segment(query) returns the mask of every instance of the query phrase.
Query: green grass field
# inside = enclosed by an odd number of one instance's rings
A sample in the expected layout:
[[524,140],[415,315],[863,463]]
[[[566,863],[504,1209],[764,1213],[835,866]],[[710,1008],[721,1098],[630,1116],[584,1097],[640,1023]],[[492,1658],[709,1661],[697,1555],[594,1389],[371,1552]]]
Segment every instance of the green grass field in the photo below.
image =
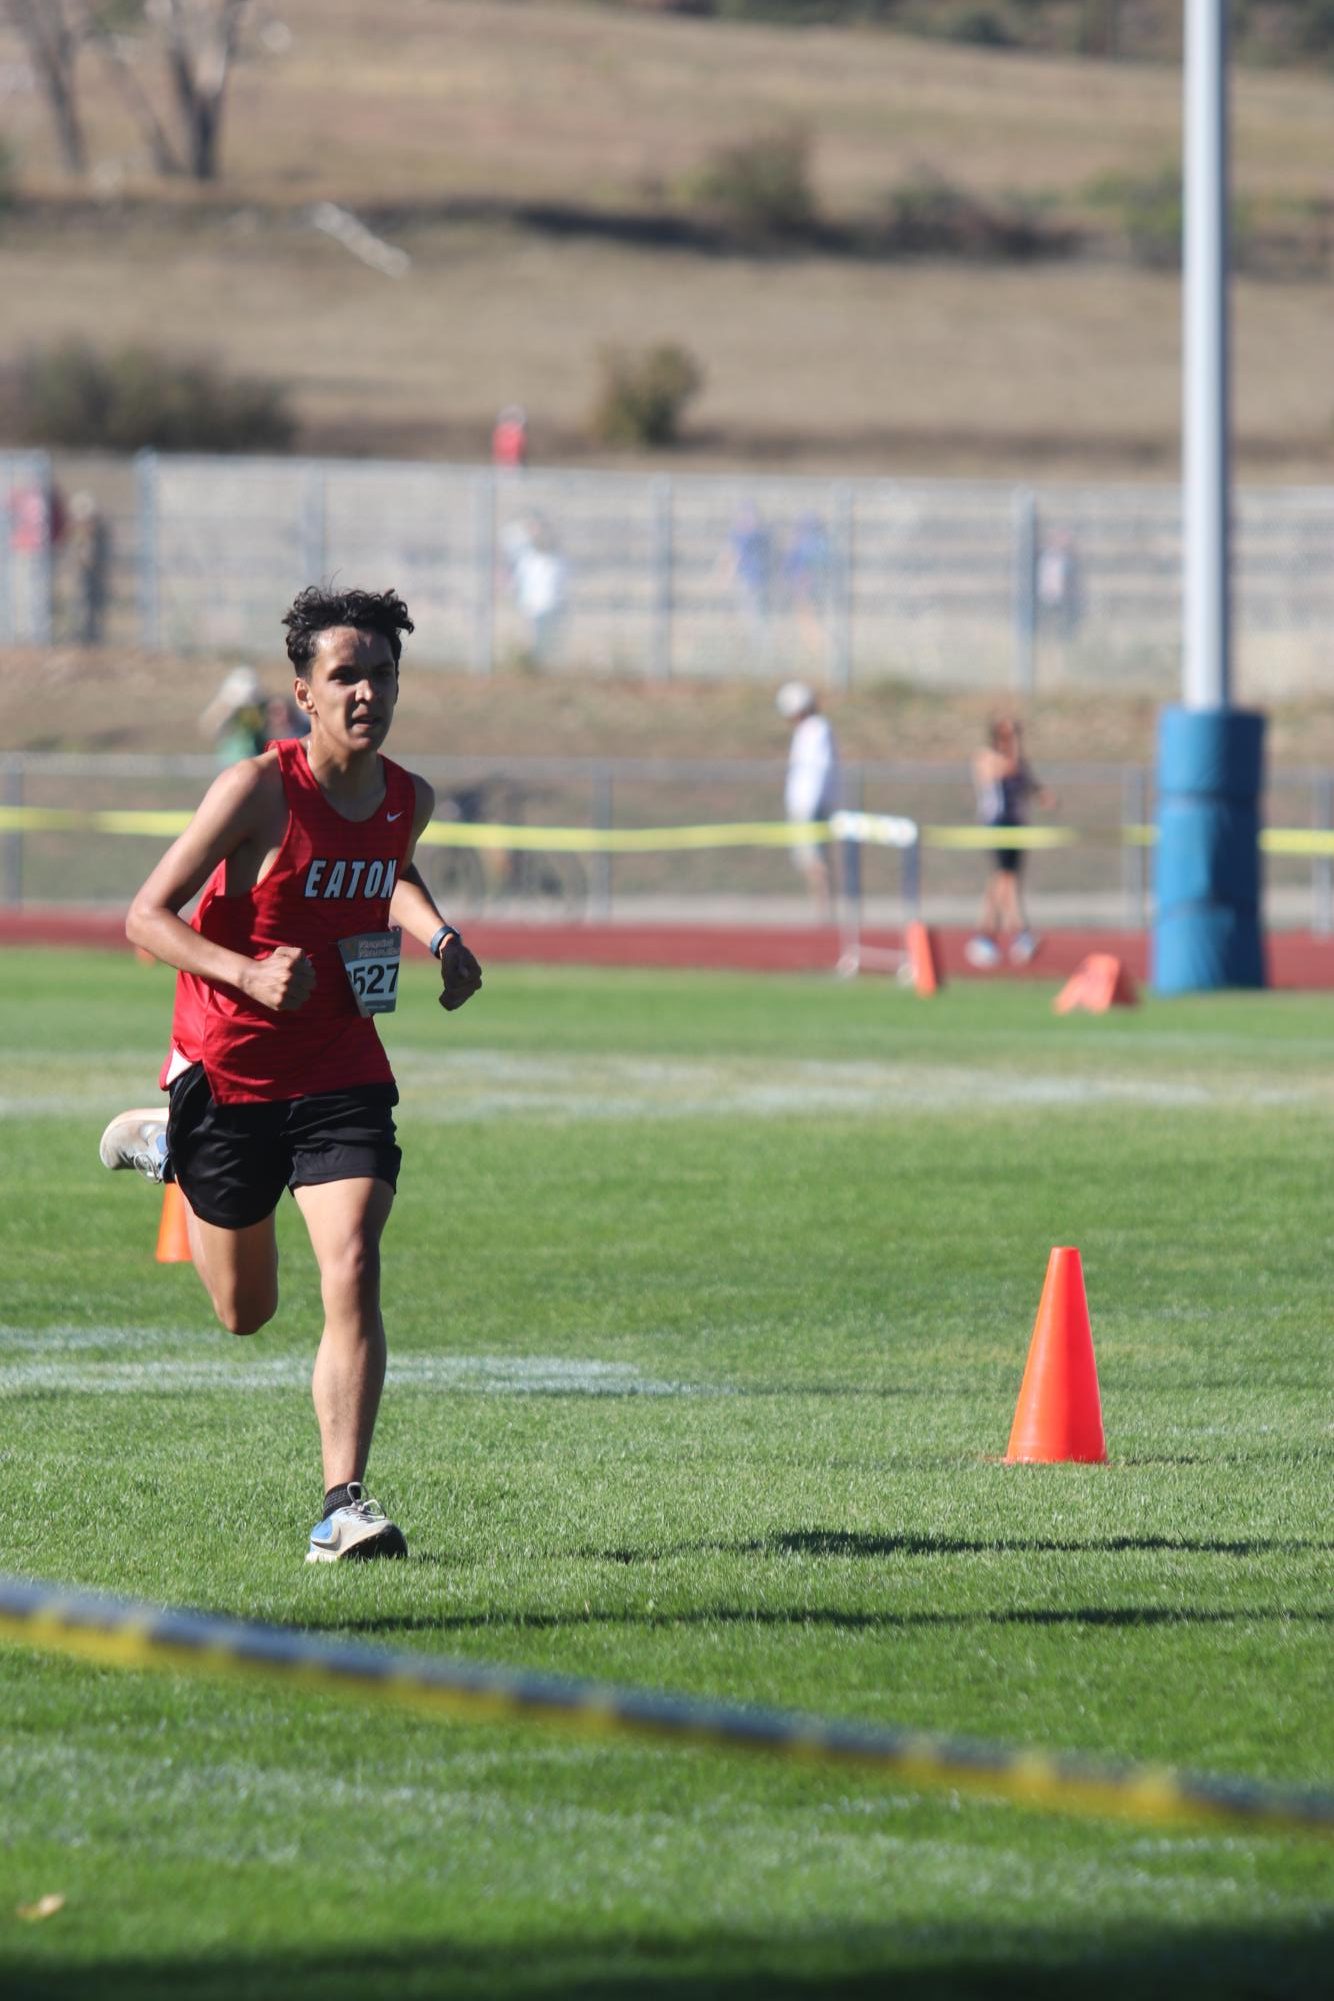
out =
[[[391,1365],[372,1483],[410,1536],[409,1563],[342,1572],[301,1562],[319,1480],[306,1377],[319,1322],[311,1263],[289,1202],[281,1316],[250,1344],[217,1333],[192,1270],[154,1264],[155,1197],[95,1159],[104,1118],[145,1093],[165,1038],[169,978],[128,958],[6,951],[0,979],[0,1098],[7,1152],[0,1348],[0,1568],[398,1646],[865,1719],[1306,1783],[1334,1780],[1330,1661],[1329,1034],[1326,998],[1227,996],[1057,1022],[1042,986],[962,986],[927,1004],[885,983],[495,969],[474,1006],[445,1018],[420,967],[391,1026],[407,1164],[385,1254]],[[832,1772],[521,1728],[446,1725],[296,1691],[99,1669],[0,1645],[0,1988],[7,1996],[661,1995],[1308,1996],[1329,1968],[1330,1850],[1312,1840],[1071,1821]],[[1004,1447],[1049,1248],[1083,1249],[1111,1460],[1106,1467],[1006,1468]],[[67,1900],[45,1923],[14,1914],[50,1892]]]

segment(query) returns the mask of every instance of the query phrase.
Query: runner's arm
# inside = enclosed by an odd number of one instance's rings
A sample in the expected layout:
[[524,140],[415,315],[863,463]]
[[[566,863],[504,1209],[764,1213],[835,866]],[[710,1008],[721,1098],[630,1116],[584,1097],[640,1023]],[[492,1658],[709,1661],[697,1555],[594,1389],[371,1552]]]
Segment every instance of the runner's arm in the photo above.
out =
[[414,860],[416,848],[421,835],[433,816],[436,802],[433,788],[421,777],[413,775],[415,806],[408,854],[395,884],[390,903],[390,919],[428,948],[434,935],[447,920],[438,909]]
[[390,900],[390,918],[429,949],[442,931],[435,953],[441,962],[444,987],[441,1003],[451,1010],[462,1004],[483,983],[480,965],[436,904],[413,860],[418,840],[434,814],[435,792],[423,778],[413,775],[416,798],[410,847]]
[[219,864],[238,854],[249,843],[266,852],[280,840],[285,809],[276,764],[270,757],[244,760],[218,776],[185,830],[164,855],[133,899],[126,921],[127,938],[162,962],[214,984],[227,985],[277,1011],[299,1006],[313,986],[313,970],[298,947],[285,947],[259,961],[225,948],[203,937],[181,918],[180,911],[200,891]]

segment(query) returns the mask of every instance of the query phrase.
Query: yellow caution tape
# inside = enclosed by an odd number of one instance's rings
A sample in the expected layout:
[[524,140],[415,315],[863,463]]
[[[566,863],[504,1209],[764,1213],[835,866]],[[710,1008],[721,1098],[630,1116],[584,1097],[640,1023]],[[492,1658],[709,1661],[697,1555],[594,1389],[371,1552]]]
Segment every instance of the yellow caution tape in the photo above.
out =
[[130,811],[0,806],[0,831],[91,831],[173,838],[184,830],[193,816],[189,811],[151,810]]
[[[689,851],[729,847],[783,847],[839,840],[903,848],[912,844],[902,831],[915,823],[895,816],[848,812],[831,821],[715,823],[649,828],[560,827],[435,820],[421,834],[419,845],[507,851],[630,853]],[[1148,847],[1157,844],[1157,828],[1143,823],[1100,828],[1050,825],[1005,827],[961,824],[920,826],[920,846],[945,850],[988,851],[1000,848],[1041,851],[1087,846]],[[0,832],[88,832],[173,839],[190,823],[190,812],[0,806]],[[1260,831],[1260,848],[1268,854],[1313,858],[1334,857],[1334,829],[1271,828]]]
[[1260,846],[1264,852],[1281,855],[1334,857],[1334,831],[1276,828],[1261,831]]
[[1334,1792],[1302,1790],[1249,1780],[1183,1773],[1155,1766],[1121,1766],[1028,1749],[701,1700],[472,1662],[395,1652],[315,1636],[302,1631],[62,1590],[51,1585],[0,1576],[0,1638],[113,1666],[278,1680],[482,1723],[535,1720],[594,1735],[646,1737],[775,1755],[809,1764],[852,1765],[917,1788],[963,1790],[1029,1807],[1139,1822],[1226,1824],[1334,1836]]
[[568,828],[433,821],[424,829],[418,844],[485,849],[624,853],[699,850],[722,847],[773,847],[830,840],[829,822],[769,822],[719,823],[652,828]]
[[998,847],[1031,850],[1070,847],[1104,839],[1120,840],[1120,830],[1089,830],[1060,826],[996,826],[960,825],[956,826],[926,826],[922,828],[922,845],[944,849],[977,850],[994,850]]

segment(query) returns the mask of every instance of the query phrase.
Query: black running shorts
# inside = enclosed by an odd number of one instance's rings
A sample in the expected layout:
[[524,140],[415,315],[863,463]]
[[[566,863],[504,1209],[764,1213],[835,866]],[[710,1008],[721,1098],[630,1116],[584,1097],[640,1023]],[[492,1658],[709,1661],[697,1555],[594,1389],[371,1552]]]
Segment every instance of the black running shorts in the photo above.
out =
[[399,1097],[393,1084],[371,1085],[273,1103],[218,1104],[212,1095],[201,1063],[195,1063],[169,1085],[168,1178],[178,1182],[192,1209],[206,1223],[237,1230],[260,1222],[274,1210],[284,1190],[350,1179],[375,1178],[395,1189],[401,1160],[392,1111]]

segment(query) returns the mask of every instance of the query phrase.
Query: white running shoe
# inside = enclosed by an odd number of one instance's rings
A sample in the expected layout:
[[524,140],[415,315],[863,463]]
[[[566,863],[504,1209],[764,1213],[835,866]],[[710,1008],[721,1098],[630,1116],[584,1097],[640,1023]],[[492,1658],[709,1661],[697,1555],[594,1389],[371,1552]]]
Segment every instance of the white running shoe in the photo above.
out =
[[980,934],[971,938],[966,942],[964,950],[965,957],[969,965],[980,970],[990,970],[996,968],[1001,962],[1000,948],[994,939],[984,934]]
[[167,1120],[161,1108],[139,1108],[122,1113],[110,1122],[99,1141],[99,1155],[103,1165],[112,1170],[133,1169],[150,1181],[159,1184],[163,1182],[167,1156]]
[[306,1561],[310,1563],[373,1558],[405,1558],[407,1554],[406,1540],[400,1528],[389,1520],[378,1503],[366,1495],[361,1483],[348,1483],[349,1501],[317,1524],[311,1532]]
[[1026,929],[1017,935],[1010,947],[1009,956],[1011,963],[1018,966],[1028,965],[1033,959],[1039,948],[1039,940],[1032,931]]

